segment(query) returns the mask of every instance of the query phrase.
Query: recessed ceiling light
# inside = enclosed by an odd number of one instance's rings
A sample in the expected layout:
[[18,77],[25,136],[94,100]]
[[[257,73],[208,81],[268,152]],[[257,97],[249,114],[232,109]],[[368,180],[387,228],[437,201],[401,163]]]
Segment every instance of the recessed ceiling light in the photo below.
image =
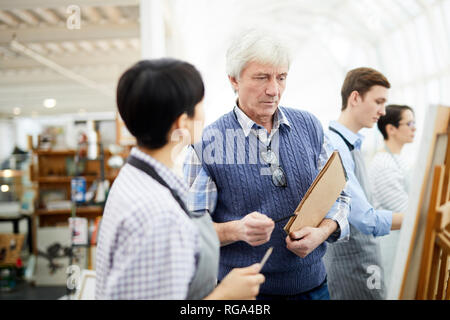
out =
[[48,108],[51,109],[49,108],[54,108],[56,105],[56,100],[54,99],[45,99],[43,103],[44,107]]
[[17,107],[13,108],[13,114],[16,115],[20,115],[21,111],[21,108],[20,107]]
[[8,178],[12,177],[12,172],[13,174],[12,170],[8,169],[5,169],[3,172],[3,177]]

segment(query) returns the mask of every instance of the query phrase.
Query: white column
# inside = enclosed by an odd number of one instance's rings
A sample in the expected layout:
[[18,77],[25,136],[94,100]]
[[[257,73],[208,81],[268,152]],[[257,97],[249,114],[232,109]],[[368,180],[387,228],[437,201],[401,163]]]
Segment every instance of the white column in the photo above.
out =
[[0,119],[0,164],[6,159],[10,156],[13,150],[16,139],[16,132],[14,122],[13,120]]
[[160,58],[166,55],[166,51],[165,30],[164,21],[163,0],[140,0],[140,20],[141,42],[141,58],[144,59]]

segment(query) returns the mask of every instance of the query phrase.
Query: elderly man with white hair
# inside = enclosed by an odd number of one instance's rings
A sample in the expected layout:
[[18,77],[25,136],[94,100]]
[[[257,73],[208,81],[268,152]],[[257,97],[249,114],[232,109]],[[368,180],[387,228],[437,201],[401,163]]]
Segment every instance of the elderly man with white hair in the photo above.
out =
[[326,249],[326,243],[348,238],[349,227],[347,219],[350,197],[343,191],[333,207],[317,228],[306,227],[287,237],[283,229],[288,217],[294,213],[300,201],[333,151],[318,119],[308,112],[280,106],[280,100],[285,89],[291,58],[287,48],[280,39],[258,30],[247,30],[233,41],[227,52],[227,71],[229,80],[237,96],[236,103],[232,110],[204,129],[202,141],[190,148],[183,168],[185,177],[190,187],[188,208],[193,212],[203,213],[207,211],[211,216],[222,246],[219,270],[219,282],[232,268],[246,266],[259,261],[270,246],[275,249],[262,270],[267,279],[261,287],[258,299],[329,299],[326,272],[322,258]]

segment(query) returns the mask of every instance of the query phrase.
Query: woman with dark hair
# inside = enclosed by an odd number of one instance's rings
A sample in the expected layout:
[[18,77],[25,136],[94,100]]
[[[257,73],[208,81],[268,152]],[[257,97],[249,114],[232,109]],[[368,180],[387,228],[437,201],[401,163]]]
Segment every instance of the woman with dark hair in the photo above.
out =
[[[377,125],[384,138],[384,145],[383,150],[377,153],[372,159],[369,171],[369,175],[372,191],[372,195],[375,208],[385,210],[391,210],[395,212],[406,212],[408,205],[409,179],[408,168],[408,162],[401,156],[401,152],[405,144],[413,142],[416,128],[413,109],[408,106],[398,105],[390,105],[386,107],[386,114],[379,119]],[[393,231],[388,235],[380,238],[380,243],[381,255],[387,284],[389,282],[397,245],[399,235],[399,231]]]
[[117,103],[120,114],[129,131],[137,139],[137,146],[131,150],[129,159],[121,170],[110,191],[104,211],[97,249],[96,276],[96,299],[253,299],[258,293],[260,284],[264,281],[259,264],[232,270],[216,288],[219,254],[219,242],[209,214],[197,216],[186,210],[187,185],[172,171],[179,147],[194,143],[201,137],[194,137],[195,127],[204,123],[203,105],[204,87],[201,76],[193,65],[174,59],[159,59],[139,62],[126,71],[120,78],[117,89]]

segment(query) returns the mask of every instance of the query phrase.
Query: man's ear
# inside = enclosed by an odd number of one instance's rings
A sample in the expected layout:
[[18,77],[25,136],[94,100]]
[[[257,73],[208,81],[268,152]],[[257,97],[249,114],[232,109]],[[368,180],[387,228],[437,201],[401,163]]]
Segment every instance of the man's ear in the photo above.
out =
[[228,77],[231,84],[235,92],[239,91],[238,90],[239,85],[237,80],[236,78],[229,75]]
[[358,103],[361,98],[361,97],[358,91],[354,90],[355,91],[352,91],[348,99],[348,103],[352,106],[354,106]]

